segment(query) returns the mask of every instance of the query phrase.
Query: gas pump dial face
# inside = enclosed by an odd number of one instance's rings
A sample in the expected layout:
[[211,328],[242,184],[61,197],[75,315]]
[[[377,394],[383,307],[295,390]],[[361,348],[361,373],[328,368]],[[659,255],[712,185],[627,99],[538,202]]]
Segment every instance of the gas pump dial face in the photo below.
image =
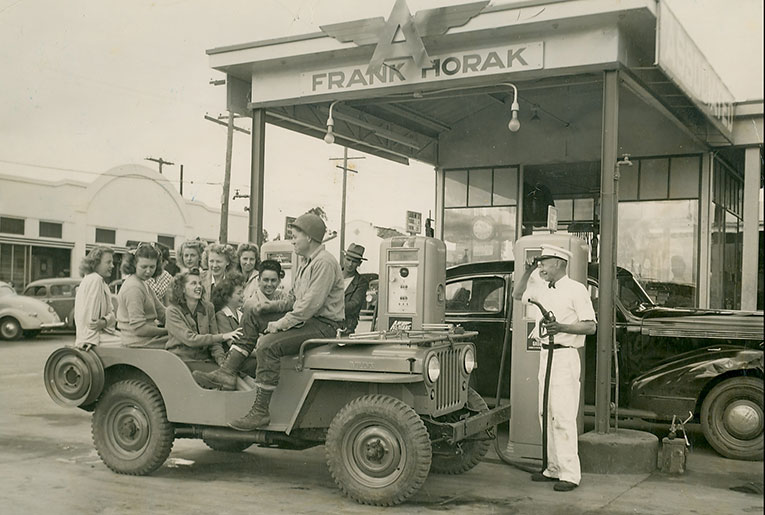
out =
[[397,314],[408,313],[406,314],[416,313],[417,291],[417,270],[416,266],[389,265],[388,298],[388,312]]

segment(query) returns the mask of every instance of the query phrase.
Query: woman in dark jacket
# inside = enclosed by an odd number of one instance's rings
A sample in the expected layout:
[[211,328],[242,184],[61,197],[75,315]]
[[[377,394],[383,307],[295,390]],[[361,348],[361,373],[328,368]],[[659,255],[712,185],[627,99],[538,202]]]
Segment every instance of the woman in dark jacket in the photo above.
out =
[[208,362],[215,369],[216,359],[222,359],[225,354],[222,343],[237,341],[242,334],[241,330],[237,329],[223,333],[219,333],[212,304],[201,299],[204,291],[198,271],[193,270],[177,274],[173,279],[171,290],[171,303],[166,312],[166,324],[169,336],[166,348],[181,357],[192,369],[209,368],[196,365],[200,362]]

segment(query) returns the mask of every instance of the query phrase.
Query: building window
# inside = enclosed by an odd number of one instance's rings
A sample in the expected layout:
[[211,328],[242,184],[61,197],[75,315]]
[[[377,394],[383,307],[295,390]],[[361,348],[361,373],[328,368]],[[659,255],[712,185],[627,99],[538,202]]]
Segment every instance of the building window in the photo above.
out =
[[39,237],[56,238],[62,238],[62,223],[49,222],[39,221]]
[[713,176],[713,191],[712,198],[714,210],[711,239],[710,266],[711,277],[710,284],[710,308],[740,309],[741,295],[743,244],[743,180],[737,172],[718,157],[714,161]]
[[656,200],[679,199],[699,199],[701,163],[701,156],[697,155],[684,156],[655,158],[643,158],[633,159],[633,166],[629,167],[625,166],[620,167],[619,194],[619,200]]
[[95,243],[115,244],[116,240],[116,230],[109,229],[95,228]]
[[24,235],[25,231],[25,219],[21,218],[4,217],[0,217],[0,232],[4,233]]
[[157,240],[157,242],[163,245],[169,249],[171,252],[175,247],[175,237],[173,236],[168,236],[158,235]]
[[447,249],[447,266],[465,262],[512,259],[512,250],[516,235],[516,218],[518,198],[518,179],[519,175],[517,167],[490,167],[465,170],[452,170],[444,172],[444,239]]

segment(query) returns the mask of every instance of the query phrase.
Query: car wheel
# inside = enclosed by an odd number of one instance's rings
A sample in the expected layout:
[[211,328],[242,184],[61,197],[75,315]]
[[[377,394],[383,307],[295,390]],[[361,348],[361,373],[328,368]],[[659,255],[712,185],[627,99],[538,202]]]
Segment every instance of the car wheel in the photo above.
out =
[[95,408],[92,420],[92,431],[94,444],[100,457],[107,467],[117,473],[133,475],[147,475],[161,466],[170,454],[174,438],[174,429],[167,419],[165,406],[162,397],[154,386],[139,380],[125,380],[113,384],[104,394]]
[[10,317],[7,317],[0,320],[0,338],[7,340],[15,340],[19,338],[22,333],[22,329],[18,321],[14,318]]
[[704,435],[711,446],[719,453],[728,458],[754,461],[763,459],[763,379],[749,377],[736,377],[724,381],[712,388],[704,400],[701,411],[701,423]]
[[[436,473],[447,474],[461,474],[475,467],[488,452],[491,442],[488,432],[481,434],[474,435],[473,439],[468,439],[453,445],[443,442],[434,443],[431,470]],[[485,412],[489,410],[488,406],[482,397],[473,389],[469,387],[467,404],[471,411]],[[459,420],[459,414],[449,414],[436,420],[443,422],[455,422]]]
[[329,471],[339,488],[350,498],[360,503],[382,506],[390,506],[403,502],[418,491],[428,476],[432,457],[430,440],[424,423],[412,408],[398,399],[383,395],[368,395],[353,400],[339,411],[330,424],[325,443]]
[[252,442],[233,441],[229,440],[212,438],[203,438],[203,442],[211,449],[215,451],[222,452],[236,453],[244,451],[252,445]]

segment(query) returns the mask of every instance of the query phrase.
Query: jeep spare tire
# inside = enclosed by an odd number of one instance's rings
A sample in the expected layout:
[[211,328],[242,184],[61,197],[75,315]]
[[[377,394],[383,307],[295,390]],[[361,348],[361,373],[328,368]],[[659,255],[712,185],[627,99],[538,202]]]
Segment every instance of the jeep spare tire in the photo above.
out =
[[133,475],[147,475],[161,466],[170,454],[174,438],[174,429],[167,419],[165,406],[161,395],[153,385],[140,380],[125,380],[113,384],[104,394],[96,406],[92,419],[92,433],[95,446],[100,457],[107,467],[117,473]]
[[[489,450],[491,440],[488,431],[471,436],[467,439],[452,445],[445,442],[434,443],[431,470],[436,473],[447,474],[461,474],[475,467]],[[468,389],[467,407],[472,411],[483,412],[490,410],[484,399],[472,388]],[[460,420],[459,412],[438,418],[438,422],[455,422]]]
[[333,478],[345,495],[360,503],[381,506],[388,506],[402,503],[419,490],[429,474],[432,454],[430,440],[424,423],[415,411],[401,400],[386,395],[368,395],[353,400],[341,409],[330,424],[325,443],[328,467]]

